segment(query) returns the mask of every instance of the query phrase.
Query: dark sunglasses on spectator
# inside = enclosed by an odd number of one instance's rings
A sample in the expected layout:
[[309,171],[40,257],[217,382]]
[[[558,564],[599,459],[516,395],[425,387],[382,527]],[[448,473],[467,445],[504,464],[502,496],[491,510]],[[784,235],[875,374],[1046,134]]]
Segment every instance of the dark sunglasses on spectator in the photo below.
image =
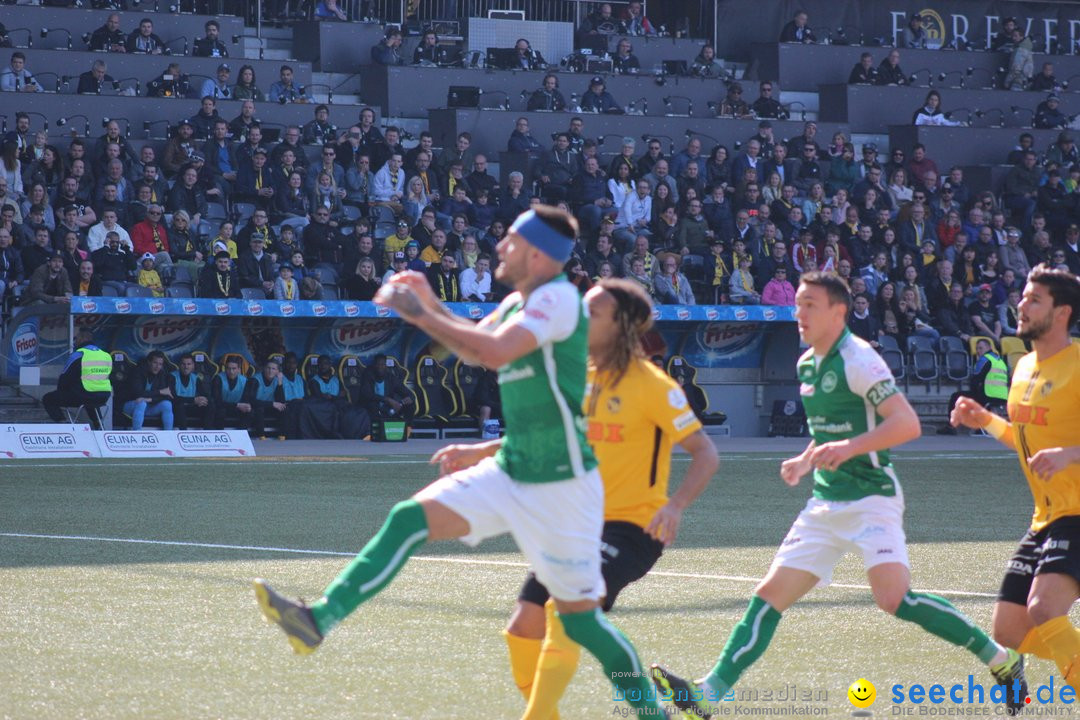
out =
[[159,216],[163,214],[159,211],[149,211],[147,214],[151,216]]

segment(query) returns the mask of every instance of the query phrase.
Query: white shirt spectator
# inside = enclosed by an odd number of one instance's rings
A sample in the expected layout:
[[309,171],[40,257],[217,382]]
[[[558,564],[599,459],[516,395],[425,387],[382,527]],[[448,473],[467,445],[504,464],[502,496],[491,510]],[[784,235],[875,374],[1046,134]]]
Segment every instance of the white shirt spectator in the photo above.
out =
[[372,195],[375,201],[385,202],[389,201],[394,194],[404,198],[405,190],[405,172],[403,168],[397,171],[397,183],[392,183],[389,165],[387,162],[375,175],[374,180],[374,186]]
[[108,232],[116,232],[120,238],[121,246],[125,248],[130,252],[134,252],[133,244],[127,231],[117,223],[111,228],[106,228],[104,222],[92,226],[88,232],[87,243],[89,251],[93,252],[99,249],[105,245],[106,237]]
[[490,271],[484,273],[484,277],[478,280],[475,268],[467,268],[460,274],[460,290],[461,294],[464,299],[470,299],[475,298],[481,301],[491,292],[491,275]]
[[647,228],[651,218],[651,195],[647,195],[642,199],[637,192],[628,194],[620,209],[616,221],[616,228],[633,228],[638,220],[644,220]]
[[200,98],[209,96],[218,99],[232,99],[232,90],[227,83],[221,83],[216,80],[206,79],[201,87],[199,95]]

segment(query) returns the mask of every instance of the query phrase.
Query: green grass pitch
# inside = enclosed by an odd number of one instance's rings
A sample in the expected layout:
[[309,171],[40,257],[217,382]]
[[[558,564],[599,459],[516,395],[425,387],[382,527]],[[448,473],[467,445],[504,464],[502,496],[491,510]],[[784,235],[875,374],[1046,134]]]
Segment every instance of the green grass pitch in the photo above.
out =
[[[0,484],[0,719],[318,718],[517,718],[524,706],[511,680],[501,633],[525,570],[509,539],[491,540],[474,551],[454,542],[425,546],[388,589],[342,624],[312,657],[294,657],[279,629],[261,622],[249,581],[262,575],[284,592],[313,599],[378,528],[391,505],[433,480],[434,470],[418,455],[357,459],[271,459],[236,461],[59,461],[4,464]],[[693,676],[709,669],[809,490],[786,488],[778,478],[779,455],[728,455],[712,485],[687,515],[677,546],[664,555],[654,574],[625,590],[610,618],[635,642],[644,662],[660,661]],[[816,591],[785,615],[770,651],[743,677],[742,688],[826,691],[829,715],[848,717],[847,686],[862,676],[877,685],[876,717],[891,715],[887,689],[895,683],[949,684],[990,678],[975,658],[875,609],[859,562],[851,556],[837,570],[833,587]],[[896,463],[905,490],[914,587],[943,593],[985,629],[989,627],[993,599],[1007,559],[1031,515],[1031,498],[1014,458],[987,441],[986,455],[900,455]],[[561,706],[562,718],[604,718],[621,710],[594,660],[586,657]],[[1029,664],[1032,681],[1044,683],[1055,668],[1038,659]],[[686,468],[684,456],[674,462],[676,477]]]

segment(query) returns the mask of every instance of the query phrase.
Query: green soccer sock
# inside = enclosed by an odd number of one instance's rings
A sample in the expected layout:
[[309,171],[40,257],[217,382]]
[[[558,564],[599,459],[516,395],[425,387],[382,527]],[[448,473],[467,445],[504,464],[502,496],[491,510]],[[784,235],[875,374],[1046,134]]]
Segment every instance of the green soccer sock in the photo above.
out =
[[715,667],[702,681],[707,687],[706,701],[718,701],[737,681],[741,674],[761,656],[769,645],[782,615],[758,595],[754,595],[742,619],[732,631]]
[[567,636],[583,647],[597,658],[609,680],[618,689],[616,695],[635,708],[653,710],[659,718],[663,716],[652,682],[642,668],[636,650],[628,639],[608,621],[599,608],[582,612],[567,614],[559,613]]
[[895,613],[897,618],[917,624],[928,632],[975,654],[982,662],[989,664],[996,655],[1005,650],[990,638],[947,600],[937,595],[907,591]]
[[380,592],[394,577],[414,551],[425,542],[428,536],[428,527],[423,507],[414,500],[406,500],[394,506],[381,529],[327,588],[322,599],[311,605],[311,610],[318,628],[324,635],[365,601]]

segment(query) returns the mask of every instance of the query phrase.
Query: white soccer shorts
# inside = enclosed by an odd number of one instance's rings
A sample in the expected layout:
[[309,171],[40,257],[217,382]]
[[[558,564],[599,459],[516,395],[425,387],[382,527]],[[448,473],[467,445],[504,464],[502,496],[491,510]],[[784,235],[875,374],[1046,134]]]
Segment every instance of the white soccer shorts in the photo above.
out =
[[791,527],[772,563],[773,567],[788,567],[810,572],[820,579],[817,587],[823,587],[831,583],[833,568],[848,551],[861,552],[865,570],[884,563],[898,562],[910,568],[903,523],[904,503],[902,493],[893,497],[870,496],[854,501],[833,501],[811,498]]
[[580,478],[544,483],[523,483],[512,480],[491,457],[476,465],[440,479],[419,493],[418,499],[433,499],[463,517],[469,523],[470,531],[459,540],[473,547],[485,539],[509,532],[531,565],[537,577],[555,599],[567,601],[597,600],[607,594],[600,567],[600,547],[603,524],[604,492],[599,472],[595,469]]

